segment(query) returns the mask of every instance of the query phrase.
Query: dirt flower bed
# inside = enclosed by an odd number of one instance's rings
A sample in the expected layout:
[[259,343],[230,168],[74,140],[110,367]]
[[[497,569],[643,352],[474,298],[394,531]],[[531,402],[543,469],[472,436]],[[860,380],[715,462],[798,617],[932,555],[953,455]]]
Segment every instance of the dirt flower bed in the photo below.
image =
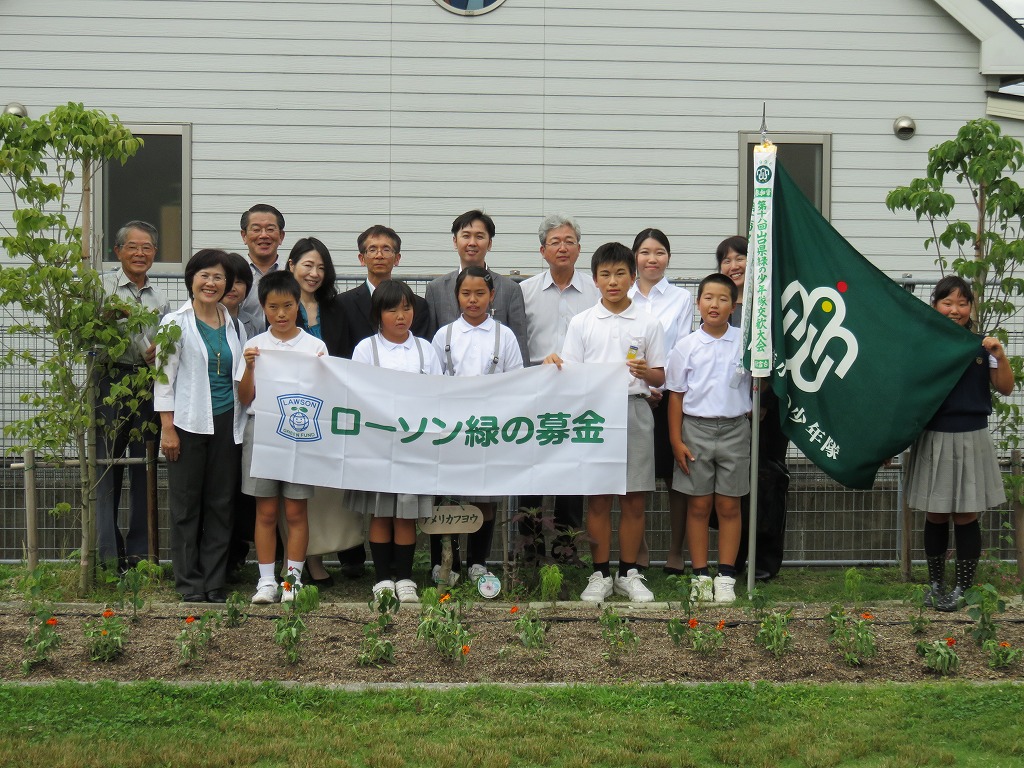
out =
[[[0,609],[0,629],[12,650],[0,662],[0,680],[65,681],[293,681],[309,684],[386,683],[566,683],[767,681],[782,682],[919,682],[937,678],[915,651],[917,642],[953,638],[961,662],[956,678],[975,681],[1022,680],[1021,663],[995,671],[969,634],[975,624],[964,614],[928,613],[933,622],[920,636],[911,633],[906,606],[862,607],[852,618],[869,611],[878,655],[856,668],[845,664],[841,653],[829,643],[828,605],[792,607],[790,650],[778,658],[754,640],[760,624],[741,608],[705,608],[696,615],[702,627],[713,627],[723,620],[724,644],[708,655],[672,643],[666,628],[670,618],[684,618],[680,611],[657,608],[635,609],[624,603],[612,604],[617,613],[626,618],[639,640],[614,660],[603,657],[609,646],[602,637],[599,608],[574,604],[536,609],[548,624],[546,649],[525,650],[516,633],[509,604],[475,604],[467,610],[464,620],[473,636],[459,661],[443,660],[435,649],[417,638],[418,606],[403,608],[382,636],[394,645],[395,663],[377,667],[356,664],[364,625],[375,617],[365,605],[325,604],[307,617],[299,664],[286,664],[283,651],[274,641],[274,619],[282,615],[282,606],[252,607],[248,621],[238,628],[215,627],[208,648],[190,664],[181,666],[176,638],[185,626],[189,606],[159,605],[148,608],[130,625],[124,653],[113,662],[90,662],[83,630],[84,622],[96,620],[103,608],[92,605],[61,605],[56,612],[62,643],[49,660],[34,667],[27,675],[21,671],[22,645],[28,631],[27,606],[11,603]],[[999,641],[1024,648],[1024,612],[1016,605],[997,617]],[[192,606],[196,618],[213,606]]]

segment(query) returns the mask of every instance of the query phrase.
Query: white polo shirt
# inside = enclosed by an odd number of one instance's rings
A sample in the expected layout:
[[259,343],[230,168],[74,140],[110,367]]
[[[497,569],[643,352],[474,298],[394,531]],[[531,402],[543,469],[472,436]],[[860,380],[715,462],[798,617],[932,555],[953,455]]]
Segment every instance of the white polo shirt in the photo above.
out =
[[690,334],[693,328],[693,299],[690,291],[672,284],[664,277],[654,285],[646,297],[638,288],[638,282],[631,287],[628,294],[640,310],[648,312],[659,319],[665,332],[665,350],[671,350],[680,339]]
[[739,328],[729,326],[722,338],[714,338],[705,332],[702,325],[698,330],[679,341],[669,354],[666,372],[666,390],[683,393],[683,414],[709,418],[726,418],[746,415],[752,411],[751,374],[742,369],[742,333]]
[[[449,326],[441,327],[434,336],[433,346],[447,376],[476,376],[490,372],[495,350],[495,334],[498,324],[489,316],[478,326],[471,325],[461,316],[451,324],[451,356],[454,372],[448,370],[448,354],[445,350]],[[498,361],[493,372],[498,373],[523,368],[522,355],[515,335],[508,326],[501,324],[498,345]]]
[[[391,370],[434,375],[441,375],[443,372],[441,364],[433,347],[428,341],[415,337],[411,332],[403,343],[397,344],[386,339],[379,333],[361,340],[353,350],[352,361],[369,365],[375,365],[373,348],[375,339],[379,367]],[[421,368],[421,352],[422,354],[422,371]]]
[[[620,313],[613,313],[599,302],[594,306],[577,315],[571,320],[560,356],[566,362],[590,363],[595,362],[622,362],[624,369],[630,347],[634,343],[638,348],[636,357],[645,359],[649,368],[665,368],[664,332],[660,321],[648,313],[640,311],[636,304],[632,303]],[[628,393],[646,396],[650,393],[646,382],[631,376]]]
[[[269,330],[259,334],[246,342],[244,349],[255,348],[262,350],[276,350],[291,351],[314,355],[327,354],[327,348],[323,341],[309,334],[300,328],[296,336],[287,340],[282,340],[273,335]],[[235,380],[240,382],[244,374],[246,366],[243,354],[240,358],[235,371]],[[254,401],[246,409],[247,415],[254,415]],[[260,364],[257,357],[256,365]]]

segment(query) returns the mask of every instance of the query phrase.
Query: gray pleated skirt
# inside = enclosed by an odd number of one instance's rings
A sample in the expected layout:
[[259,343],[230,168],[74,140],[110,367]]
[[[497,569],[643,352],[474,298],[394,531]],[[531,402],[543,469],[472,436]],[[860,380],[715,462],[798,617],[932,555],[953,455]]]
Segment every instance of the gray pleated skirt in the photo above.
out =
[[353,512],[376,517],[406,519],[425,519],[433,516],[433,500],[432,496],[409,494],[396,494],[381,492],[357,491],[346,491],[345,506]]
[[941,432],[925,430],[913,445],[907,469],[906,493],[909,507],[937,514],[981,512],[1004,503],[1007,499],[992,439],[987,428],[970,432]]

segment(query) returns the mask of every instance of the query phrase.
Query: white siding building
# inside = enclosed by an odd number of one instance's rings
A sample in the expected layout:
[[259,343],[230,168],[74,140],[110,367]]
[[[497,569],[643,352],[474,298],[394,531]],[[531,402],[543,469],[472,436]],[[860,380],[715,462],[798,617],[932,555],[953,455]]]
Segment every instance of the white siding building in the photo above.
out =
[[[1006,77],[1024,74],[1024,36],[989,0],[780,0],[776,2],[664,0],[507,0],[491,13],[467,17],[448,12],[432,0],[7,0],[0,5],[0,104],[22,102],[33,117],[70,100],[113,113],[142,134],[165,130],[184,135],[185,167],[181,191],[185,228],[180,247],[165,238],[164,258],[178,259],[201,246],[239,248],[238,215],[255,202],[269,202],[286,213],[289,247],[295,238],[313,233],[332,247],[340,272],[355,271],[355,235],[370,224],[387,223],[403,235],[403,274],[445,272],[456,265],[449,229],[455,215],[477,206],[493,215],[499,228],[489,263],[500,271],[534,272],[541,266],[535,230],[543,214],[562,210],[578,215],[584,229],[584,254],[610,238],[629,243],[640,228],[657,225],[673,239],[673,275],[693,277],[710,271],[717,242],[742,228],[741,131],[758,131],[765,104],[770,138],[783,143],[793,131],[801,141],[824,147],[803,173],[819,181],[831,222],[851,243],[889,274],[933,275],[934,268],[921,243],[928,233],[908,215],[891,215],[884,206],[886,191],[924,173],[927,150],[972,118],[997,113],[1008,133],[1024,138],[1018,105],[1004,96],[988,101]],[[918,133],[906,142],[894,136],[893,121],[902,115],[914,119]],[[155,223],[164,227],[179,214],[172,204]]]

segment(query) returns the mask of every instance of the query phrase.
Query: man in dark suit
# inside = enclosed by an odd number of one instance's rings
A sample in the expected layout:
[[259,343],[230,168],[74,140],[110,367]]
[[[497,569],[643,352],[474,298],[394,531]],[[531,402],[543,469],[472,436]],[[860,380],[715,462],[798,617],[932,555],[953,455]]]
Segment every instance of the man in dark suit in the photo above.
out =
[[[392,270],[399,264],[401,257],[401,238],[394,230],[383,225],[374,225],[359,235],[357,241],[359,263],[367,270],[367,279],[358,286],[339,295],[336,300],[336,311],[341,317],[339,333],[324,333],[324,340],[328,347],[329,354],[350,359],[356,345],[376,332],[370,321],[372,291],[383,281],[392,278]],[[411,331],[414,335],[430,341],[433,333],[427,302],[417,295],[413,306],[414,316]]]
[[[356,287],[338,295],[327,312],[322,312],[323,338],[330,355],[351,359],[356,344],[375,333],[370,318],[372,291],[382,282],[392,278],[392,272],[401,260],[401,238],[394,230],[383,225],[374,225],[359,235],[357,241],[359,264],[366,268],[367,279]],[[362,574],[366,556],[364,543],[337,553],[342,572],[347,576],[356,577]],[[431,340],[430,317],[426,301],[415,295],[413,322],[411,328],[413,335]]]
[[[426,289],[426,301],[429,306],[432,332],[456,320],[460,314],[455,291],[455,282],[460,271],[470,266],[486,267],[486,257],[492,246],[496,228],[491,217],[479,210],[471,210],[455,219],[452,226],[453,243],[460,260],[460,268],[430,282]],[[489,269],[495,288],[495,295],[491,308],[492,316],[511,330],[518,340],[524,364],[530,364],[527,340],[527,320],[523,295],[518,283]]]

